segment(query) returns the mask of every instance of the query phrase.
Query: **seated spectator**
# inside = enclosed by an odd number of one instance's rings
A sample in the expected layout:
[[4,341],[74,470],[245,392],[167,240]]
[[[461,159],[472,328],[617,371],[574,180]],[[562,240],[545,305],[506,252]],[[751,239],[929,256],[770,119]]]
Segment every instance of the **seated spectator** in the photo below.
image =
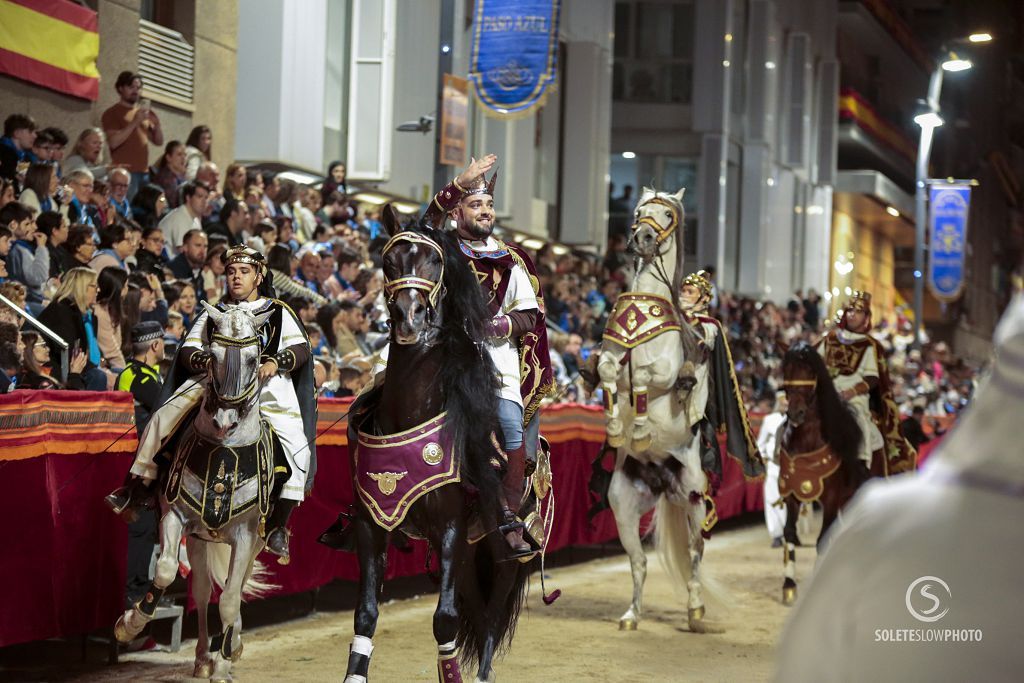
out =
[[278,234],[277,243],[286,245],[294,253],[298,252],[300,247],[299,242],[295,239],[294,232],[293,223],[290,218],[282,216],[274,219],[273,222],[277,229]]
[[80,225],[72,225],[69,230],[67,241],[58,248],[61,261],[61,272],[66,272],[72,268],[88,266],[96,251],[95,232],[92,227]]
[[127,271],[128,267],[125,259],[134,253],[129,226],[126,222],[119,222],[99,231],[100,237],[99,249],[90,261],[89,266],[94,270],[99,272],[108,267],[117,267]]
[[126,170],[119,168],[115,168],[109,172],[109,185],[108,183],[109,194],[107,198],[108,206],[112,212],[123,219],[134,220],[132,209],[127,197],[128,191],[131,181],[131,176]]
[[226,168],[224,183],[222,189],[222,196],[225,201],[232,199],[240,201],[245,201],[246,197],[246,186],[247,172],[246,168],[243,164],[233,163]]
[[35,163],[30,165],[26,173],[22,191],[17,200],[38,213],[52,210],[57,211],[65,215],[69,215],[69,205],[73,197],[73,192],[65,188],[60,188],[55,166],[48,163]]
[[35,139],[37,127],[33,117],[23,114],[11,114],[5,119],[4,124],[3,136],[0,140],[0,176],[9,180],[16,180],[18,175],[35,159],[31,151]]
[[49,278],[59,278],[65,269],[62,259],[62,251],[58,247],[67,241],[70,227],[67,217],[53,211],[48,211],[40,214],[36,220],[37,230],[47,236],[47,248],[49,252],[50,264]]
[[163,191],[158,185],[147,184],[140,188],[131,201],[131,210],[133,217],[143,228],[156,227],[168,213],[168,203]]
[[164,269],[167,265],[164,255],[164,248],[165,240],[162,232],[157,226],[143,229],[141,243],[135,254],[136,264],[136,270],[142,272],[162,277]]
[[363,355],[372,355],[372,350],[366,342],[365,335],[367,328],[367,321],[363,308],[352,301],[340,301],[339,306],[339,312],[333,322],[336,341],[335,349],[338,355],[344,356],[355,351]]
[[[21,333],[24,346],[22,364],[17,377],[16,385],[18,389],[60,389],[64,387],[58,380],[51,376],[52,371],[49,345],[39,333],[34,331],[25,331]],[[84,367],[84,356],[79,353],[80,364]]]
[[171,339],[176,344],[183,340],[187,330],[184,324],[184,318],[181,313],[171,310],[168,314],[168,325],[165,330],[165,340]]
[[4,178],[0,178],[0,208],[11,202],[16,200],[15,185],[14,181]]
[[16,388],[17,376],[21,368],[24,349],[24,344],[20,336],[18,327],[12,323],[0,322],[0,393],[8,393]]
[[208,237],[202,230],[196,229],[188,232],[185,236],[182,251],[167,265],[174,276],[181,280],[189,282],[202,301],[206,299],[205,288],[202,271],[205,266],[208,249]]
[[[108,390],[108,376],[99,368],[102,358],[97,339],[96,321],[91,309],[96,303],[97,291],[96,272],[88,268],[73,268],[65,274],[52,302],[39,314],[39,320],[68,344],[69,354],[78,349],[85,355],[86,361],[82,374],[85,389],[99,391]],[[57,358],[61,350],[51,343],[51,357]]]
[[202,162],[212,161],[212,131],[207,125],[199,125],[192,129],[186,141],[185,154],[185,180],[195,180]]
[[87,128],[81,132],[74,146],[71,151],[71,155],[63,162],[63,173],[65,177],[73,171],[83,168],[90,171],[95,179],[103,181],[108,180],[108,172],[102,158],[106,140],[101,128]]
[[192,181],[184,184],[181,189],[182,200],[181,205],[171,211],[160,221],[159,226],[164,233],[170,254],[176,254],[181,252],[186,234],[193,230],[202,230],[201,218],[205,215],[209,196],[209,188],[204,184],[198,181]]
[[180,280],[170,284],[177,288],[166,296],[171,310],[176,311],[182,316],[182,321],[186,330],[191,327],[197,316],[196,310],[198,302],[196,289],[190,281]]
[[276,244],[277,236],[277,230],[276,226],[268,222],[264,221],[258,223],[252,230],[253,236],[247,240],[247,245],[265,254]]
[[80,168],[68,173],[66,180],[73,192],[68,209],[68,217],[71,222],[86,225],[90,225],[98,228],[107,224],[94,195],[95,182],[91,172],[84,168]]
[[295,274],[296,278],[312,291],[324,295],[320,292],[319,285],[318,276],[321,259],[319,254],[313,249],[308,249],[300,258],[299,266]]
[[348,190],[346,182],[346,166],[344,162],[340,161],[334,161],[329,165],[327,176],[321,187],[321,204],[328,204],[330,196],[337,192],[343,196],[348,194]]
[[218,245],[208,251],[206,261],[202,271],[205,300],[212,305],[217,305],[226,289],[225,266],[223,260],[223,256],[227,249],[226,245]]
[[268,267],[272,277],[272,283],[279,297],[290,298],[304,298],[312,301],[318,306],[322,306],[329,301],[325,298],[297,281],[292,276],[292,253],[286,246],[278,244],[271,247],[267,254]]
[[219,213],[225,204],[220,192],[220,174],[219,169],[213,161],[204,161],[200,166],[194,180],[203,183],[209,188],[209,193],[206,210],[201,219],[204,225],[211,225],[219,221]]
[[316,214],[320,207],[320,194],[315,188],[308,186],[301,186],[298,191],[298,197],[293,206],[294,223],[296,233],[300,241],[304,242],[310,240],[318,224]]
[[186,182],[185,174],[186,168],[186,153],[184,144],[178,140],[173,140],[166,144],[164,153],[149,170],[150,182],[161,187],[172,210],[181,204],[178,188]]
[[125,368],[125,357],[122,351],[123,342],[122,333],[123,310],[122,305],[122,298],[126,294],[128,275],[127,271],[118,267],[106,267],[99,273],[97,301],[93,308],[97,325],[97,342],[107,368],[115,375]]
[[46,246],[47,238],[43,233],[37,231],[34,216],[34,211],[19,202],[14,202],[0,209],[0,224],[11,230],[16,240],[7,257],[6,266],[9,277],[25,285],[27,292],[27,301],[30,312],[36,315],[42,310],[43,297],[42,288],[50,276],[49,252]]
[[[31,148],[36,162],[43,163],[48,163],[52,161],[52,153],[55,140],[48,129],[37,130],[36,137]],[[59,166],[56,166],[58,169],[59,176]]]
[[[11,279],[0,284],[0,295],[3,295],[21,311],[27,311],[26,306],[26,289],[24,285]],[[0,304],[0,322],[5,322],[21,327],[22,323],[22,319],[16,312],[11,310],[7,305]]]
[[50,155],[49,159],[58,167],[58,175],[62,175],[61,169],[64,162],[66,148],[68,144],[69,139],[65,131],[56,127],[49,127],[43,130],[51,139]]
[[209,226],[206,232],[210,235],[221,235],[227,238],[229,246],[236,246],[244,244],[244,233],[249,225],[249,210],[247,205],[243,202],[235,200],[225,202],[219,213],[219,221]]

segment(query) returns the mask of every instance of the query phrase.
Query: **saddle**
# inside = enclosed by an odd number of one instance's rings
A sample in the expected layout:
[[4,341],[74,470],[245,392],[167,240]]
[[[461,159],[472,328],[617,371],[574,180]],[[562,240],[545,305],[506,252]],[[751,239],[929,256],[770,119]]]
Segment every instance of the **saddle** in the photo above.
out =
[[291,472],[278,439],[270,425],[263,420],[259,439],[251,444],[239,447],[228,447],[201,438],[189,423],[181,436],[165,487],[165,498],[172,503],[179,500],[200,515],[207,529],[215,531],[239,515],[257,506],[263,519],[269,514],[277,484],[287,480]]

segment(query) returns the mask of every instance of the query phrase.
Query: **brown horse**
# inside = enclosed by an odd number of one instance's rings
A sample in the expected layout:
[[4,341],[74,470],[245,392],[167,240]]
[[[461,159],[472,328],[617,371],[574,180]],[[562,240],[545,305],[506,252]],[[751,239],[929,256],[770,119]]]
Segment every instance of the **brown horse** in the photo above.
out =
[[796,525],[801,504],[817,501],[823,506],[823,521],[817,544],[819,551],[828,530],[838,514],[869,475],[864,464],[857,455],[862,434],[855,419],[840,399],[824,361],[815,348],[800,341],[785,353],[782,368],[788,403],[787,418],[780,441],[779,464],[779,492],[788,512],[784,532],[784,568],[783,603],[789,605],[796,600],[795,561],[795,548],[798,544]]
[[[368,675],[390,534],[428,540],[440,561],[440,594],[433,620],[440,681],[460,683],[460,662],[477,666],[477,680],[493,680],[492,659],[510,644],[525,595],[530,567],[519,561],[505,561],[509,548],[497,528],[501,484],[494,432],[497,428],[497,374],[484,346],[489,315],[477,281],[450,234],[419,225],[401,228],[390,205],[382,214],[390,239],[382,254],[391,332],[385,377],[353,403],[349,432],[358,505],[347,533],[355,543],[360,565],[359,604],[355,612],[355,630],[345,682],[364,683]],[[481,520],[474,534],[474,520]]]

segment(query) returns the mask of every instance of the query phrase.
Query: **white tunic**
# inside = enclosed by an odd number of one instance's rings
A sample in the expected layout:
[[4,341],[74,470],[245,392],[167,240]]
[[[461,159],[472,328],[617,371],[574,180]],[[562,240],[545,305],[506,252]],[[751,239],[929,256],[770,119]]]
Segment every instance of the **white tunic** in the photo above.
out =
[[[864,436],[859,453],[859,458],[870,465],[873,451],[883,448],[884,440],[880,431],[873,421],[870,410],[870,399],[868,394],[861,394],[849,399],[846,403],[856,419]],[[874,346],[870,344],[864,353],[856,370],[848,375],[839,374],[833,380],[836,390],[840,392],[851,389],[869,378],[877,379],[879,375],[878,364]],[[866,339],[866,335],[838,328],[836,335],[841,344],[851,344]],[[825,342],[818,345],[819,355],[825,356]]]

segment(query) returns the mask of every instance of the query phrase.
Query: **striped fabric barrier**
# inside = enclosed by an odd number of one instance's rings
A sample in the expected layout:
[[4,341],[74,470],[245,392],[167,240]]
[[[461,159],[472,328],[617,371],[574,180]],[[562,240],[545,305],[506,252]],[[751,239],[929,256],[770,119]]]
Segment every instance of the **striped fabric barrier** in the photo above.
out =
[[56,91],[93,101],[98,99],[99,74],[96,63],[99,51],[98,17],[96,12],[69,0],[0,0],[0,73],[4,73]]
[[134,408],[131,394],[124,392],[98,392],[48,391],[17,391],[0,396],[0,461],[22,460],[49,454],[97,454],[101,452],[134,453],[138,443],[134,425]]

